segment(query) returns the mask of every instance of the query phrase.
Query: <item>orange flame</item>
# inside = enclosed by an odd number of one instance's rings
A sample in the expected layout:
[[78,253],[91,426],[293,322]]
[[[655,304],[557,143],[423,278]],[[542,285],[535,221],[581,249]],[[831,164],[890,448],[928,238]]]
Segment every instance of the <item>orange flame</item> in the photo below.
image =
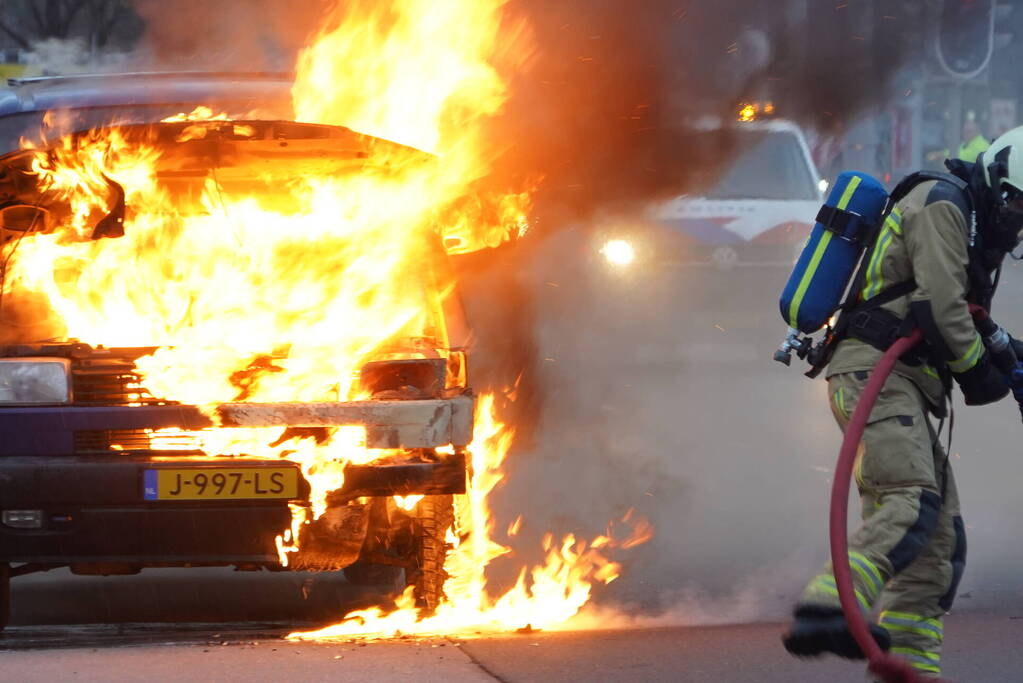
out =
[[[8,245],[4,291],[42,296],[63,336],[96,345],[160,347],[137,362],[146,387],[157,396],[205,407],[227,401],[281,402],[359,399],[357,375],[364,362],[383,353],[447,352],[451,346],[442,310],[454,287],[436,243],[455,254],[497,245],[526,231],[531,188],[496,194],[478,191],[503,143],[486,136],[485,125],[507,101],[509,73],[528,67],[534,51],[528,29],[505,14],[505,0],[357,0],[336,8],[311,46],[300,54],[293,94],[296,118],[303,122],[345,126],[375,138],[351,135],[359,160],[348,173],[311,164],[301,170],[274,164],[178,168],[175,148],[152,131],[112,126],[65,138],[31,151],[31,170],[44,197],[67,207],[45,231],[33,232]],[[603,553],[631,541],[545,537],[543,564],[522,569],[513,588],[495,599],[488,595],[485,566],[510,550],[495,540],[487,498],[504,476],[502,467],[514,430],[497,419],[491,395],[479,401],[469,493],[456,501],[456,528],[450,531],[445,598],[432,616],[421,618],[407,592],[394,613],[371,610],[353,614],[331,629],[292,637],[313,638],[355,634],[426,633],[563,624],[589,600],[593,585],[613,581],[621,569]],[[265,429],[215,429],[196,434],[206,452],[296,461],[311,487],[310,507],[292,506],[292,525],[276,539],[281,563],[287,565],[296,550],[303,526],[325,513],[328,493],[342,486],[345,465],[372,462],[388,452],[368,449],[363,428],[338,428],[326,440],[292,439],[279,444]],[[178,126],[175,144],[190,145],[220,135],[252,140],[260,122],[202,108],[165,119],[161,126]],[[95,239],[96,226],[116,215],[122,201],[123,218],[116,218],[117,239]],[[394,350],[395,339],[426,342]],[[401,508],[416,505],[412,497],[395,498]],[[184,190],[167,179],[193,178]],[[434,159],[388,139],[435,153]]]
[[345,637],[389,637],[397,634],[416,635],[514,630],[520,628],[548,629],[571,628],[570,620],[589,601],[594,584],[608,584],[620,575],[621,566],[606,557],[601,550],[634,545],[647,540],[645,519],[640,521],[641,536],[633,536],[620,542],[604,535],[589,543],[568,533],[558,543],[550,533],[544,539],[545,561],[538,566],[521,568],[513,588],[495,599],[487,591],[486,567],[496,558],[511,552],[492,538],[494,523],[487,504],[488,496],[503,478],[502,465],[513,440],[515,429],[499,421],[495,412],[493,395],[484,395],[478,403],[476,437],[471,448],[473,472],[467,496],[456,501],[456,525],[466,535],[450,537],[455,545],[444,566],[450,576],[444,587],[446,599],[432,615],[424,618],[415,608],[411,591],[407,590],[397,601],[397,609],[388,613],[378,607],[349,613],[340,623],[316,631],[292,633],[288,637],[295,640],[315,640]]
[[506,15],[505,0],[392,0],[385,4],[372,0],[358,0],[336,7],[311,45],[300,54],[293,96],[297,120],[340,125],[435,153],[442,159],[429,180],[432,189],[449,205],[443,211],[443,235],[450,252],[462,253],[493,246],[527,232],[529,192],[491,195],[465,192],[472,183],[488,175],[495,157],[509,145],[487,134],[486,123],[501,110],[508,96],[507,74],[525,70],[532,64],[535,50],[527,25]]

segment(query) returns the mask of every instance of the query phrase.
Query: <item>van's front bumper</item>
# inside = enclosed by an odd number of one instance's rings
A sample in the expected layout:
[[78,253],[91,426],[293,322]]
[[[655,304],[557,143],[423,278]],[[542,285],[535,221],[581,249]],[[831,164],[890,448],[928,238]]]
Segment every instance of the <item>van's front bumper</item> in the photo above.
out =
[[179,405],[109,406],[22,406],[0,407],[0,456],[65,455],[75,453],[76,432],[89,432],[158,429],[199,430],[218,426],[231,427],[313,427],[362,426],[366,428],[367,448],[431,448],[448,445],[463,447],[472,441],[474,400],[470,395],[441,399],[303,403],[227,403],[216,407],[216,422],[194,406]]
[[289,503],[308,504],[309,486],[299,472],[296,496],[291,499],[249,499],[155,500],[146,487],[146,473],[163,468],[299,468],[292,461],[206,455],[200,452],[75,451],[89,434],[138,430],[195,430],[228,427],[302,428],[359,425],[366,427],[367,447],[423,449],[453,445],[455,454],[404,459],[401,455],[376,463],[347,466],[327,504],[338,507],[361,497],[421,494],[456,494],[465,492],[466,463],[462,448],[472,440],[473,397],[459,396],[446,399],[323,403],[225,404],[218,407],[215,421],[193,406],[25,406],[0,408],[0,511],[26,511],[41,518],[40,528],[21,528],[0,522],[0,562],[26,562],[46,564],[106,563],[142,566],[194,564],[278,564],[275,537],[291,525]]
[[[306,504],[310,488],[299,475],[299,496],[292,500],[148,500],[145,489],[145,472],[163,467],[179,469],[298,467],[289,461],[203,456],[148,457],[124,455],[120,456],[0,457],[0,510],[41,511],[41,528],[16,528],[0,523],[0,562],[27,562],[47,564],[108,563],[141,565],[222,564],[278,564],[274,538],[290,525],[289,503]],[[330,495],[330,505],[342,505],[358,497],[420,494],[452,494],[465,492],[465,456],[457,454],[441,457],[435,462],[400,462],[377,465],[352,465],[346,468],[344,483]]]

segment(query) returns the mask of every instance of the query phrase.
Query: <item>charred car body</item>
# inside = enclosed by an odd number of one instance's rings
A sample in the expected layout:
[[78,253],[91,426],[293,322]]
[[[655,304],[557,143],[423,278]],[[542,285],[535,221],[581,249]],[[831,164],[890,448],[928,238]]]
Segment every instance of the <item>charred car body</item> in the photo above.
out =
[[[351,581],[394,581],[401,569],[422,608],[433,609],[441,597],[446,540],[453,518],[452,495],[465,492],[466,448],[472,439],[473,402],[466,371],[468,336],[455,291],[430,301],[430,333],[412,338],[395,335],[362,362],[353,392],[334,401],[249,403],[243,386],[234,400],[203,409],[150,394],[135,363],[155,350],[147,347],[105,347],[53,335],[34,321],[31,302],[0,314],[0,611],[0,628],[8,621],[11,577],[62,566],[83,574],[134,573],[145,567],[232,565],[240,569],[344,570]],[[68,207],[46,199],[21,139],[34,136],[47,117],[58,116],[61,135],[71,135],[116,121],[123,136],[139,135],[165,150],[158,176],[172,196],[191,196],[215,168],[219,187],[270,182],[251,169],[273,167],[277,177],[313,164],[322,173],[355,173],[375,163],[375,155],[401,146],[338,127],[295,123],[289,109],[290,79],[275,76],[218,74],[130,74],[126,75],[19,80],[0,99],[0,229],[7,249],[34,233],[45,233]],[[294,511],[310,507],[310,486],[299,464],[289,460],[225,455],[206,449],[194,435],[234,427],[268,428],[274,443],[325,440],[335,427],[365,427],[365,447],[388,450],[388,457],[344,468],[343,484],[329,493],[320,517],[297,527],[292,552],[282,553],[279,535],[294,524]],[[92,225],[93,240],[116,239],[126,230],[124,190],[110,178],[111,210]],[[200,105],[254,113],[244,119],[199,122],[166,118]],[[446,257],[438,237],[435,258],[422,259],[423,278],[445,267]],[[395,496],[425,496],[415,504],[399,505]]]

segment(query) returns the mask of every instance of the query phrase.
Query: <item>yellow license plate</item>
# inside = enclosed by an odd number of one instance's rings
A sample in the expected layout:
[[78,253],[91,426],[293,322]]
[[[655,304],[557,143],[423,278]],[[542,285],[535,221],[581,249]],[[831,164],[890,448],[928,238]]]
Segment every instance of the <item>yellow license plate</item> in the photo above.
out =
[[298,499],[298,472],[296,468],[286,467],[258,467],[235,468],[213,467],[196,467],[192,468],[171,468],[149,469],[144,471],[143,484],[143,500],[276,499]]

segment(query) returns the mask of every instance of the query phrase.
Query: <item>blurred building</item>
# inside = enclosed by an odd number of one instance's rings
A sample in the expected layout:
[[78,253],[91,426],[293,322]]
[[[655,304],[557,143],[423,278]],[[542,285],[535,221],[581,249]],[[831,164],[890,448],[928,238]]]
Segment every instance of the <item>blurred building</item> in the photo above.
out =
[[[0,87],[6,87],[6,79],[19,76],[25,71],[28,55],[28,51],[18,46],[9,44],[10,38],[0,34]],[[7,38],[6,42],[3,38]]]
[[143,23],[129,0],[78,0],[74,2],[61,2],[54,0],[3,0],[0,4],[0,88],[6,84],[6,79],[30,71],[36,73],[89,70],[111,54],[125,51],[133,47],[143,31]]
[[900,66],[886,103],[831,137],[822,137],[814,153],[821,170],[829,177],[846,168],[862,169],[890,182],[920,167],[941,169],[944,158],[977,149],[978,135],[989,141],[1021,122],[1020,104],[1023,93],[1023,4],[1001,0],[869,0],[857,3],[814,2],[787,0],[790,4],[806,8],[811,40],[831,41],[835,44],[870,44],[882,61],[886,53]]

